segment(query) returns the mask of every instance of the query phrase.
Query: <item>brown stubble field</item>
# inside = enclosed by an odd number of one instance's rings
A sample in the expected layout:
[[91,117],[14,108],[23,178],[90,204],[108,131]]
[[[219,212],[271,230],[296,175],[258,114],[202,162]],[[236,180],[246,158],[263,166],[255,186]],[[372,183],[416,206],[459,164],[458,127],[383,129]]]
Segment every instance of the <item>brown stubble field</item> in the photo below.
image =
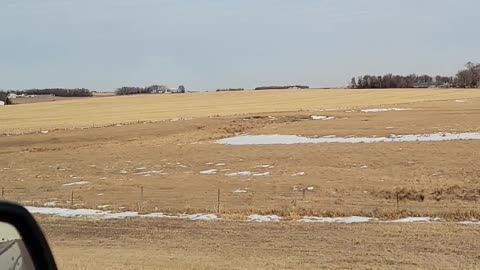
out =
[[[2,118],[2,132],[14,130],[27,133],[49,123],[48,134],[30,134],[0,137],[0,183],[4,190],[4,197],[27,205],[90,208],[101,206],[104,210],[178,213],[217,212],[217,196],[220,189],[220,222],[196,222],[165,220],[134,220],[120,221],[39,217],[54,246],[56,255],[64,269],[96,269],[99,264],[111,269],[132,268],[143,269],[172,268],[195,269],[247,269],[350,268],[360,264],[366,268],[456,268],[460,265],[474,269],[480,259],[471,252],[478,249],[480,228],[457,225],[453,221],[479,218],[480,174],[480,141],[468,141],[358,144],[231,146],[214,144],[214,140],[229,137],[239,132],[254,134],[292,134],[312,136],[381,136],[441,132],[480,132],[480,90],[456,91],[451,90],[361,91],[355,92],[344,90],[335,95],[330,91],[297,92],[211,93],[185,96],[176,112],[164,112],[165,108],[173,108],[171,102],[182,96],[109,98],[70,101],[12,106],[16,111],[17,121]],[[295,220],[305,215],[328,216],[362,215],[384,219],[411,216],[438,216],[450,222],[440,224],[382,224],[341,225],[299,224]],[[81,118],[73,112],[98,105],[96,123],[112,126],[83,129],[61,130],[67,126],[65,119],[74,119],[71,124],[87,125],[90,120]],[[252,224],[243,221],[251,213],[282,215],[287,222],[279,224]],[[349,112],[354,108],[408,108],[412,110],[373,113]],[[146,106],[117,104],[118,108],[111,104],[131,98],[137,103],[143,98]],[[134,117],[124,119],[104,111],[133,111]],[[265,176],[227,176],[228,172],[270,173]],[[337,118],[329,121],[310,121],[310,115],[329,115]],[[77,181],[88,181],[83,185],[62,186]],[[200,174],[210,169],[217,169],[216,175]],[[104,109],[99,100],[107,101],[111,107]],[[113,124],[133,121],[144,123],[122,125]],[[187,100],[194,97],[198,100],[187,107]],[[37,120],[20,121],[28,116]],[[98,264],[93,259],[93,254],[98,254]],[[298,189],[313,187],[305,193]],[[152,238],[150,229],[158,233]],[[157,255],[158,261],[147,259]],[[396,194],[401,197],[396,204]]]

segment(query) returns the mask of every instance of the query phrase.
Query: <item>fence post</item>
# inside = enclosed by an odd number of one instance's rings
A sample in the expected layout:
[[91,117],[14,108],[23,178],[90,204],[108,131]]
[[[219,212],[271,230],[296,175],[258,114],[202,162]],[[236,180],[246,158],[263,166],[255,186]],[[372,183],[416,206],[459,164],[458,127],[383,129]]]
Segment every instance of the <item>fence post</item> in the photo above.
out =
[[217,212],[219,215],[220,211],[220,188],[218,188],[217,193]]
[[73,208],[74,202],[74,190],[72,190],[71,193],[71,205]]
[[144,189],[142,185],[140,188],[140,199],[139,210],[142,210],[143,206],[144,196]]
[[396,204],[397,212],[399,212],[399,195],[397,191],[396,193]]

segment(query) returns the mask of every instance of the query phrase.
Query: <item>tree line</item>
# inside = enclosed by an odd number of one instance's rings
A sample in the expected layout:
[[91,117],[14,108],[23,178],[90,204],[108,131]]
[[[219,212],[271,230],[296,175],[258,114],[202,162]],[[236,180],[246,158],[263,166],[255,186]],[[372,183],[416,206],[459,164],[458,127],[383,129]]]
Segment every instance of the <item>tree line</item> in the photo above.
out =
[[11,90],[7,91],[7,93],[11,93],[19,95],[25,94],[26,95],[53,95],[61,97],[89,97],[93,95],[93,94],[90,90],[83,88],[65,89],[67,88],[47,88],[45,89],[38,89],[16,90]]
[[182,85],[178,86],[177,90],[171,91],[167,86],[163,85],[153,85],[145,87],[126,86],[116,89],[115,94],[118,95],[129,95],[142,94],[163,93],[171,92],[174,93],[185,93],[186,91],[185,87]]
[[421,75],[411,74],[407,76],[388,74],[382,76],[368,75],[360,76],[357,78],[352,78],[349,85],[350,88],[359,89],[398,88],[422,88],[433,87],[456,88],[480,88],[480,64],[470,62],[465,65],[465,68],[457,72],[456,76],[438,76],[432,77],[428,75]]

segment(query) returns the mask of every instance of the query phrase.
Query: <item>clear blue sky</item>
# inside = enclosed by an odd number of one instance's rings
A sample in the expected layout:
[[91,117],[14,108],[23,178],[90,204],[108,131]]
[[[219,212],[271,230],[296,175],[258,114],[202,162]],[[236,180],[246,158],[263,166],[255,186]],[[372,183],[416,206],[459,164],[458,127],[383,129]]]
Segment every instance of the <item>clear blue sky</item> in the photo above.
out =
[[83,87],[105,91],[126,85],[165,84],[173,88],[182,83],[190,90],[201,90],[225,87],[242,87],[249,88],[261,85],[304,84],[315,86],[339,86],[348,84],[349,77],[367,73],[421,73],[452,75],[468,61],[478,62],[480,38],[479,18],[480,0],[284,0],[92,0],[3,0],[0,9],[0,89],[13,89],[53,87]]

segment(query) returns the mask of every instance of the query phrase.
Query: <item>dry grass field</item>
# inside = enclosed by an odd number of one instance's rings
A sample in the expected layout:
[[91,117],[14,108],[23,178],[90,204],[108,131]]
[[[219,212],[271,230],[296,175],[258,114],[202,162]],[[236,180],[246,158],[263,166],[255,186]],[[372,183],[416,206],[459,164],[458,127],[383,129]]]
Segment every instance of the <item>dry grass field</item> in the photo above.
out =
[[259,91],[211,93],[200,93],[184,95],[146,95],[111,97],[98,99],[92,98],[77,100],[67,100],[50,103],[37,103],[19,106],[0,107],[0,133],[11,133],[36,132],[40,130],[64,129],[100,126],[141,121],[155,121],[181,117],[204,117],[216,115],[229,115],[249,113],[343,108],[425,101],[480,97],[480,92],[467,90],[437,89],[419,90],[410,90],[331,90]]
[[[320,268],[411,269],[454,268],[475,269],[479,266],[478,247],[479,226],[464,226],[453,222],[480,218],[480,141],[406,142],[365,144],[221,145],[214,141],[242,133],[255,134],[283,134],[313,136],[355,136],[376,137],[405,134],[480,132],[480,90],[336,90],[313,90],[309,91],[273,91],[110,97],[0,107],[0,132],[12,136],[0,135],[0,182],[4,197],[26,205],[128,211],[176,213],[218,213],[222,221],[196,222],[176,220],[100,220],[89,218],[66,219],[51,217],[39,217],[53,245],[55,254],[62,269],[173,269],[316,269]],[[386,224],[381,222],[352,225],[328,224],[305,224],[295,221],[304,216],[347,216],[352,215],[368,216],[382,220],[411,216],[440,217],[448,222],[432,224]],[[276,224],[255,224],[245,221],[249,214],[278,214],[286,221]],[[405,108],[405,111],[361,112],[363,108]],[[312,120],[311,115],[336,117],[327,121]],[[46,129],[49,133],[30,133]]]

